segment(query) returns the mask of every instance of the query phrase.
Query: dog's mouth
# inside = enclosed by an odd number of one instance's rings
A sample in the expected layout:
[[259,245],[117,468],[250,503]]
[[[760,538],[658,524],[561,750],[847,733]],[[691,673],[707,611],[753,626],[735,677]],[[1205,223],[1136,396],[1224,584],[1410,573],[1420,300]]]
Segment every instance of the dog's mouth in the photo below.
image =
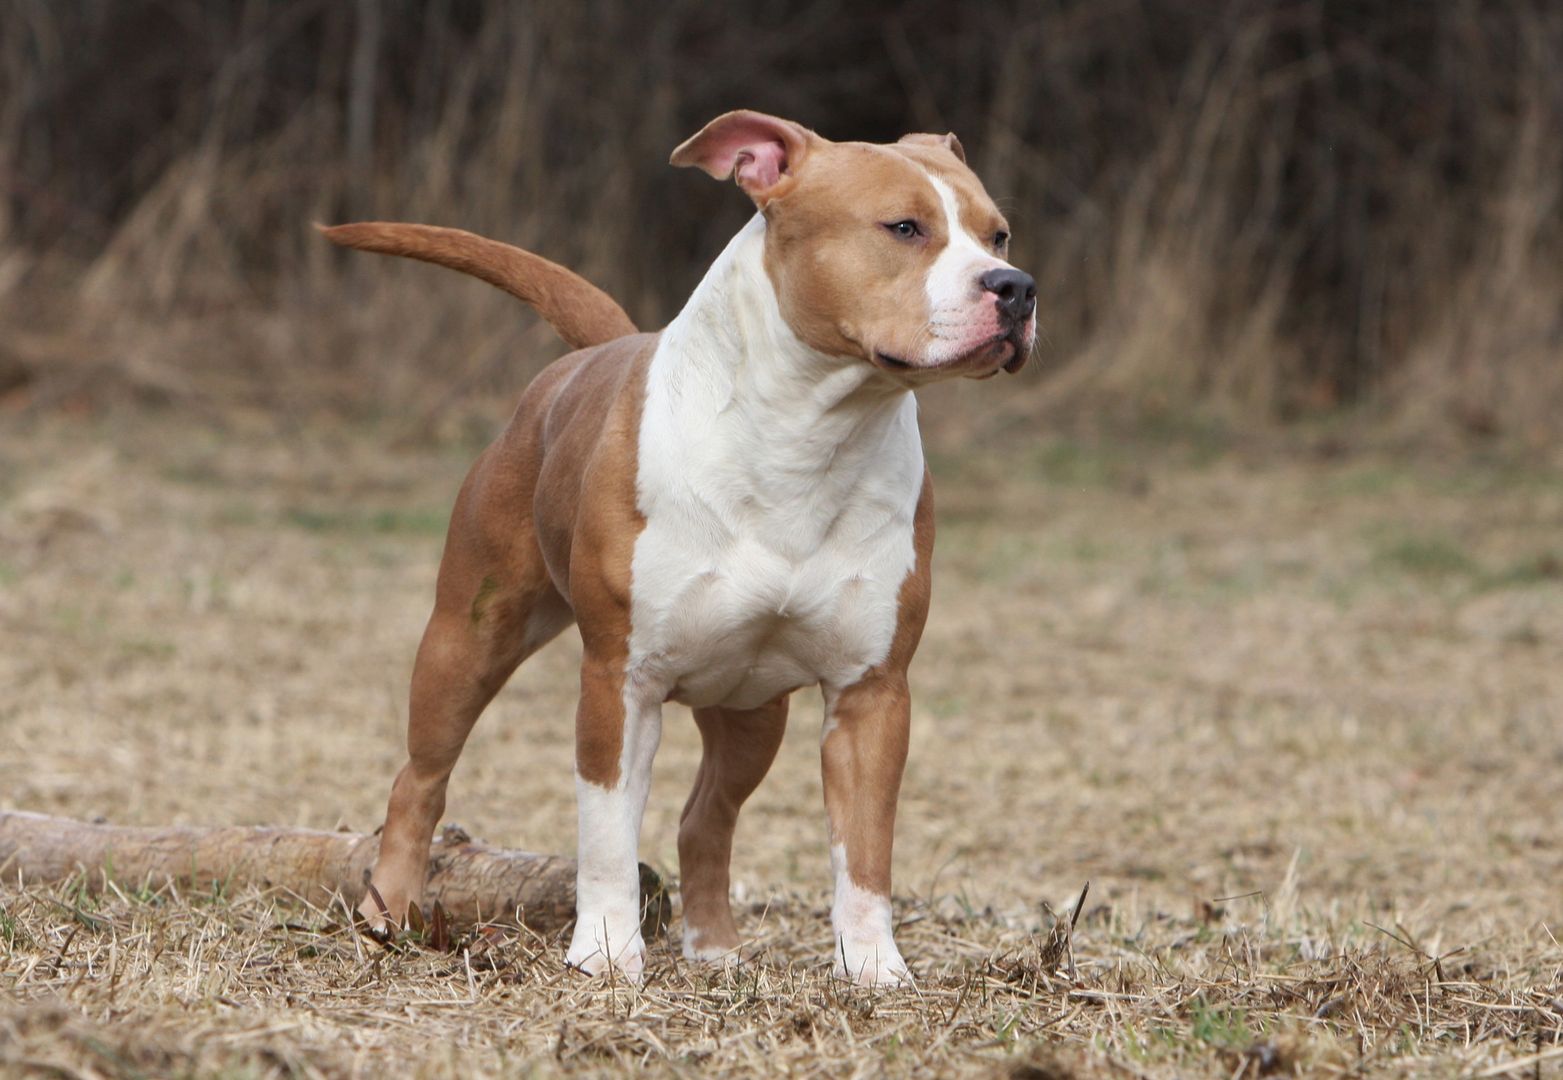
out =
[[1026,363],[1031,351],[1030,343],[1025,340],[1021,329],[1017,328],[1006,339],[1010,345],[1010,357],[1002,364],[1004,372],[1011,374],[1018,372]]
[[1024,365],[1029,351],[1022,347],[1021,328],[1017,327],[996,335],[964,354],[938,364],[926,365],[917,364],[878,350],[871,352],[871,361],[883,370],[902,375],[938,375],[961,374],[976,378],[989,378],[1002,370],[1008,373],[1015,373]]
[[872,353],[872,360],[878,366],[886,370],[900,372],[909,372],[915,369],[913,364],[877,350]]

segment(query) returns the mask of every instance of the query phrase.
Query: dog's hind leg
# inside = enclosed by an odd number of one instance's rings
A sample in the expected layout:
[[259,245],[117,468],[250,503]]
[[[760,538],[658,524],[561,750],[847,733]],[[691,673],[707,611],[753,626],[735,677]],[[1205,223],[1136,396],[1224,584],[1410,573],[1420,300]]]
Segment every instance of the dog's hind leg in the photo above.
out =
[[450,774],[478,716],[523,660],[569,625],[574,616],[552,584],[528,522],[485,520],[473,489],[482,485],[479,466],[458,499],[439,576],[435,606],[418,651],[411,684],[407,763],[397,775],[389,801],[378,859],[370,879],[375,891],[366,895],[358,908],[374,930],[385,930],[387,919],[402,924],[409,906],[421,901],[433,831],[443,813]]
[[786,726],[788,699],[784,697],[757,709],[740,711],[712,707],[693,711],[702,736],[703,751],[694,786],[681,815],[678,842],[683,908],[683,953],[689,960],[714,960],[733,956],[740,943],[729,900],[731,849],[739,810],[767,773],[779,749]]

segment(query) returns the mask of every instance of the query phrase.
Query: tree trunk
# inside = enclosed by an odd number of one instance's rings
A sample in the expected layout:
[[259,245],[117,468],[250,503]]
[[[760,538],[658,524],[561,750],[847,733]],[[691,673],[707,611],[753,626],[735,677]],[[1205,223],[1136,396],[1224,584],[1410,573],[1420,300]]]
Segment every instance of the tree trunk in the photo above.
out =
[[[171,883],[188,888],[256,886],[278,889],[323,906],[339,893],[351,908],[361,899],[380,844],[377,835],[266,827],[134,827],[87,823],[32,813],[0,811],[0,881],[39,884],[58,882],[83,872],[88,888],[98,890],[110,879],[123,886],[161,888]],[[475,841],[457,826],[447,825],[434,840],[423,903],[431,907],[437,901],[457,928],[483,923],[521,924],[545,935],[566,928],[575,917],[575,860],[494,848]],[[672,908],[659,874],[641,864],[643,932],[648,941],[665,930]]]

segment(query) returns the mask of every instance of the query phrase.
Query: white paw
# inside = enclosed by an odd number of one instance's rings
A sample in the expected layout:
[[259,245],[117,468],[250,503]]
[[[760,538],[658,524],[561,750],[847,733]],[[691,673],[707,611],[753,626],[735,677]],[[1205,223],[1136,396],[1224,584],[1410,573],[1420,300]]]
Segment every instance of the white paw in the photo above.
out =
[[845,848],[834,844],[831,854],[836,883],[831,919],[835,943],[834,972],[837,977],[849,979],[863,986],[878,987],[911,986],[914,982],[892,936],[892,909],[888,895],[862,888],[852,880],[848,872]]
[[720,966],[736,966],[740,961],[739,946],[725,946],[704,943],[700,935],[686,927],[682,945],[682,954],[687,962]]
[[621,978],[637,984],[643,980],[647,959],[646,946],[638,925],[615,933],[614,924],[599,917],[594,919],[584,915],[578,920],[566,958],[567,964],[591,976],[605,975],[611,969]]
[[866,987],[909,987],[914,985],[912,977],[893,940],[887,937],[879,940],[855,941],[838,937],[834,966],[835,977],[848,979]]

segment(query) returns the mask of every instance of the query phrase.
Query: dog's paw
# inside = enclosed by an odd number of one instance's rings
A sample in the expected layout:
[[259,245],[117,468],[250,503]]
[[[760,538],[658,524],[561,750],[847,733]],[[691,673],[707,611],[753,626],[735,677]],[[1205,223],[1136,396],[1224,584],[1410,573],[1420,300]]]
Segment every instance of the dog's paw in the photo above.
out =
[[647,958],[646,946],[639,928],[619,934],[612,933],[612,925],[596,919],[594,927],[584,918],[578,921],[565,961],[571,967],[590,976],[605,976],[611,971],[628,982],[639,984],[643,979]]
[[382,942],[391,940],[406,923],[407,914],[413,905],[411,899],[405,892],[389,889],[390,895],[371,883],[355,911],[360,929],[369,936]]
[[915,985],[911,974],[893,941],[887,938],[882,940],[852,941],[845,938],[838,938],[834,966],[834,976],[856,982],[859,986],[883,988],[908,987]]
[[735,940],[727,944],[718,939],[713,939],[691,931],[686,927],[682,945],[682,953],[686,961],[691,963],[721,967],[736,966],[740,961],[740,944]]

